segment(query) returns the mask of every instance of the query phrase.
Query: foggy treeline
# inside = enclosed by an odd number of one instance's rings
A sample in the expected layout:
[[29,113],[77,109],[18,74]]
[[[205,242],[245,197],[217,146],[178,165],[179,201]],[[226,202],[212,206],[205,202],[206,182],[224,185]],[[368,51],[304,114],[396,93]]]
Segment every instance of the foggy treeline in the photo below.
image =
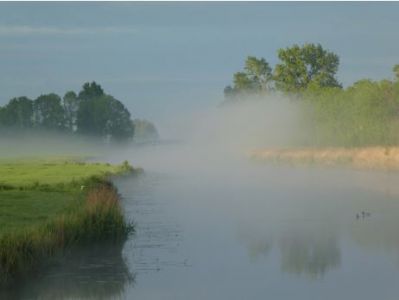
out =
[[281,98],[288,99],[301,109],[299,118],[306,131],[298,143],[303,146],[357,146],[380,145],[394,145],[399,143],[399,65],[395,65],[393,69],[395,76],[394,80],[385,79],[378,81],[373,81],[369,79],[361,79],[349,87],[343,88],[336,76],[339,65],[339,57],[334,53],[324,49],[320,44],[303,44],[278,50],[279,63],[272,68],[266,59],[248,56],[245,62],[244,70],[234,74],[232,84],[224,89],[225,100],[222,104],[244,103],[250,99],[260,99]]
[[105,93],[101,86],[95,82],[90,83],[85,83],[78,94],[73,91],[66,92],[62,99],[59,95],[53,93],[41,95],[34,100],[24,96],[11,99],[8,104],[0,108],[0,133],[4,136],[14,135],[16,132],[21,133],[28,131],[62,133],[86,136],[113,141],[123,141],[130,140],[134,138],[139,141],[144,140],[153,140],[159,137],[157,131],[153,124],[145,120],[136,119],[132,121],[130,113],[123,103],[112,96]]

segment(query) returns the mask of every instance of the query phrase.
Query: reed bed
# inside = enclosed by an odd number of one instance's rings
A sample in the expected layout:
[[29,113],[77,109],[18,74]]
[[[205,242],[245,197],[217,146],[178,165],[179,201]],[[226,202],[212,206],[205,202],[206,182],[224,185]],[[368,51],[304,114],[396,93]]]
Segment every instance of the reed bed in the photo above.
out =
[[111,176],[139,173],[143,170],[131,167],[127,161],[117,166],[106,164],[90,164],[79,162],[57,162],[19,161],[13,162],[5,161],[0,164],[1,183],[0,181],[0,285],[7,285],[30,273],[56,254],[61,254],[70,247],[105,241],[122,241],[134,227],[125,220],[117,190],[108,179]]
[[22,276],[36,267],[47,258],[52,256],[56,253],[64,250],[73,245],[90,243],[98,241],[109,240],[118,241],[125,238],[129,232],[133,230],[132,225],[126,223],[123,214],[120,204],[119,196],[116,190],[111,183],[105,181],[101,183],[97,183],[82,197],[76,199],[65,212],[44,224],[22,230],[18,230],[7,232],[0,236],[0,279],[2,283],[7,283],[19,276]]
[[286,163],[301,164],[319,164],[332,166],[339,165],[349,166],[354,168],[363,169],[388,170],[399,170],[399,147],[372,147],[350,148],[333,147],[331,148],[314,148],[280,149],[263,149],[255,150],[250,153],[251,158],[258,161]]

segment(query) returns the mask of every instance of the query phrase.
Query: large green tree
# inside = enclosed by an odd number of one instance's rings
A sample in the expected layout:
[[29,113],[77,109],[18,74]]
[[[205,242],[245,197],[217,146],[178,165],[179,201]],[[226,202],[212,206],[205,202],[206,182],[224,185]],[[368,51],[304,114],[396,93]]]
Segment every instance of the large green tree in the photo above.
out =
[[77,127],[77,133],[84,134],[105,138],[109,138],[113,140],[125,140],[132,137],[134,133],[134,127],[131,121],[129,112],[123,104],[118,100],[109,95],[105,94],[100,86],[93,82],[92,84],[86,83],[83,88],[78,97],[80,101],[78,110],[76,123]]
[[65,123],[68,130],[74,132],[76,129],[77,114],[79,107],[80,99],[79,99],[74,91],[69,91],[64,95],[63,100],[63,104],[65,115]]
[[235,73],[233,77],[233,86],[227,86],[224,92],[226,97],[235,97],[249,94],[258,93],[263,93],[268,91],[271,89],[272,75],[272,70],[267,61],[263,58],[257,58],[253,56],[248,56],[245,62],[245,66],[243,71]]
[[304,44],[303,46],[295,45],[278,51],[278,57],[281,61],[275,66],[274,73],[274,78],[277,89],[288,92],[295,92],[303,90],[311,85],[319,87],[341,87],[335,76],[339,65],[339,57],[335,54],[326,50],[319,44]]
[[51,94],[41,95],[33,102],[34,116],[35,127],[46,129],[55,130],[65,129],[64,109],[61,103],[61,99],[57,94],[52,93]]
[[[121,102],[110,95],[105,94],[101,86],[95,82],[88,83],[83,84],[81,91],[77,94],[72,91],[68,91],[64,96],[62,100],[58,95],[52,93],[39,96],[36,100],[33,101],[25,97],[11,99],[9,103],[3,107],[0,107],[0,128],[18,128],[22,129],[33,128],[52,130],[66,130],[79,133],[85,135],[95,136],[100,138],[120,141],[130,139],[133,137],[136,122],[132,122],[130,113],[126,107]],[[145,132],[148,137],[151,133],[153,137],[157,136],[156,129],[151,123],[139,122],[141,133]]]
[[94,99],[100,97],[104,95],[104,92],[101,86],[95,82],[94,81],[90,83],[89,82],[85,83],[84,84],[81,91],[79,92],[78,97],[81,100],[87,100]]
[[0,124],[7,127],[12,127],[16,128],[23,129],[31,128],[33,124],[33,101],[26,97],[17,97],[19,98],[14,98],[10,100],[8,104],[1,109],[0,116]]

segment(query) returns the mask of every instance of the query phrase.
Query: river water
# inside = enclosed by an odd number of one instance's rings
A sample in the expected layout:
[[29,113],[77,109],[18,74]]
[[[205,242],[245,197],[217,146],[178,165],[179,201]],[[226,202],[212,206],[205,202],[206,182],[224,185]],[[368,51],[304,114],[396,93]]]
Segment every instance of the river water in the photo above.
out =
[[215,156],[204,150],[192,151],[181,146],[167,145],[125,151],[108,158],[111,162],[127,157],[145,168],[145,174],[137,177],[119,179],[114,181],[120,192],[127,217],[136,223],[136,231],[123,246],[111,248],[97,245],[91,251],[72,255],[18,288],[14,298],[31,299],[242,299],[397,299],[399,292],[399,207],[398,176],[392,173],[359,171],[333,168],[281,166],[253,163],[244,156],[231,157],[221,151]]

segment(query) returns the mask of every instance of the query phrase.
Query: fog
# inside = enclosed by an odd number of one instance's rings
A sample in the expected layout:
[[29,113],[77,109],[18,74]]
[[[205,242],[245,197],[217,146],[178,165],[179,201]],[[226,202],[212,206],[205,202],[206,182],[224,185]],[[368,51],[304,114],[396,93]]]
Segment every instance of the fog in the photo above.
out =
[[[249,99],[239,103],[183,113],[176,111],[165,126],[160,124],[161,141],[148,144],[109,145],[82,138],[50,134],[18,135],[1,139],[2,152],[12,156],[78,155],[93,160],[117,163],[127,160],[134,166],[141,166],[145,172],[140,177],[115,179],[127,218],[135,222],[136,231],[123,246],[123,264],[118,260],[113,278],[112,265],[108,265],[106,281],[115,281],[118,288],[115,297],[149,299],[263,299],[266,293],[276,299],[290,299],[287,291],[296,293],[298,299],[375,299],[382,291],[389,297],[398,293],[395,282],[399,277],[399,240],[396,235],[398,202],[397,173],[353,170],[347,168],[260,163],[250,160],[249,151],[258,148],[282,148],[300,145],[302,138],[309,134],[303,120],[304,114],[299,102],[278,96],[261,99]],[[66,267],[50,269],[38,282],[39,294],[46,295],[54,282],[53,278]],[[85,277],[88,283],[98,280],[98,268],[89,266]],[[129,283],[118,271],[124,264],[135,280]],[[60,285],[58,294],[68,299],[70,287]],[[76,287],[76,298],[87,296],[87,289]],[[355,217],[363,211],[370,212],[370,217]]]
[[[399,194],[395,183],[399,178],[395,173],[354,170],[347,168],[259,163],[250,160],[248,152],[255,148],[282,148],[300,145],[301,139],[309,133],[303,120],[303,109],[297,101],[276,96],[264,99],[249,99],[245,102],[213,108],[182,116],[177,113],[172,117],[176,127],[174,141],[115,152],[106,159],[117,161],[126,156],[134,164],[138,164],[145,169],[145,175],[134,182],[127,180],[116,181],[128,213],[137,223],[137,234],[125,244],[124,254],[129,266],[135,271],[136,285],[127,287],[125,297],[176,299],[263,299],[266,294],[275,299],[289,299],[294,291],[298,299],[374,299],[383,291],[389,297],[396,294],[398,288],[392,288],[399,275],[399,240],[391,233],[398,227],[394,212],[399,208],[396,199]],[[370,218],[355,217],[363,211],[371,212]],[[372,286],[363,284],[372,281]]]

